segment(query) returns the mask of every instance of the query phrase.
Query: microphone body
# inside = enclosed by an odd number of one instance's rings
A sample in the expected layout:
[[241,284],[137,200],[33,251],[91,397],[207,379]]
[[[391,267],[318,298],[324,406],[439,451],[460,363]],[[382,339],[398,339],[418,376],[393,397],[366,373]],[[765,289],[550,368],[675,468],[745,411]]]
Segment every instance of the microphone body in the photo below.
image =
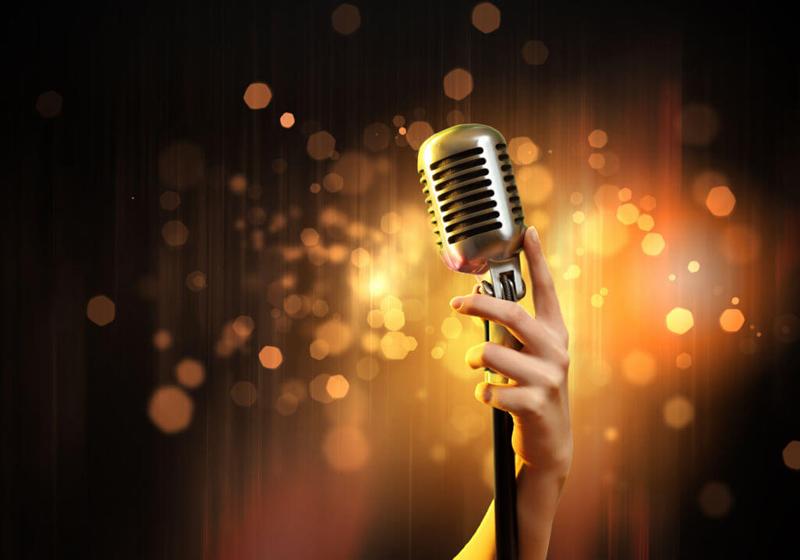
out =
[[[465,124],[451,127],[429,137],[420,147],[418,157],[418,171],[440,255],[447,266],[456,271],[480,276],[480,290],[487,295],[516,302],[525,295],[525,284],[522,278],[519,255],[525,231],[524,216],[505,139],[497,130],[481,124]],[[508,413],[494,408],[493,423],[495,486],[495,528],[498,560],[516,560],[518,553],[515,456],[511,443],[513,420]],[[485,322],[485,339],[516,349],[521,347],[520,342],[501,325]],[[486,382],[498,384],[508,383],[508,378],[486,369]]]

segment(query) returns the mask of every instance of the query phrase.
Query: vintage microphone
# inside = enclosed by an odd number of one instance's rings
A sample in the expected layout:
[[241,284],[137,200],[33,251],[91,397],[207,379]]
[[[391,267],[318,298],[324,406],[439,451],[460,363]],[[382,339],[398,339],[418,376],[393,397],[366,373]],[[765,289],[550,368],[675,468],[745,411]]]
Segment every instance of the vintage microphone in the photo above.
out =
[[[521,204],[505,139],[497,130],[481,124],[465,124],[451,127],[429,137],[420,147],[418,157],[418,170],[440,254],[446,265],[453,270],[482,276],[480,288],[483,293],[511,301],[518,301],[525,295],[525,286],[521,274],[519,254],[526,228]],[[515,464],[515,457],[511,442],[513,421],[509,413],[493,408],[495,527],[498,560],[516,560],[518,553]],[[522,346],[502,325],[485,322],[486,339],[517,349]],[[504,376],[486,370],[486,382],[498,384],[509,383]]]

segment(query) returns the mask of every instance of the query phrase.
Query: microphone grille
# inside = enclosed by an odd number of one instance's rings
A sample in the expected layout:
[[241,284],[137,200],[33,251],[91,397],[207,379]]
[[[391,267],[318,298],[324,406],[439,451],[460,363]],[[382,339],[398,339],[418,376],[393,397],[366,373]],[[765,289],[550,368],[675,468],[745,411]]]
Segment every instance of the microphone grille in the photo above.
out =
[[[481,125],[460,125],[443,131],[429,138],[420,149],[419,177],[437,244],[442,250],[479,235],[500,230],[524,230],[524,215],[506,143],[500,133],[489,127]],[[508,231],[493,235],[507,235]]]

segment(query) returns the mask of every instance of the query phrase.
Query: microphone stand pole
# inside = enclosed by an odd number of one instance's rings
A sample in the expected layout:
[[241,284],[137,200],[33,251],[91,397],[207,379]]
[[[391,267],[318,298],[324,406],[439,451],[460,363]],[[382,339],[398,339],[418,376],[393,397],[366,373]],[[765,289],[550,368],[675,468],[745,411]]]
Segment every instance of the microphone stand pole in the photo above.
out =
[[[494,498],[495,514],[496,560],[518,560],[518,524],[517,515],[515,454],[512,446],[513,420],[510,414],[493,407]],[[481,285],[481,291],[488,295],[516,302],[518,293],[514,285],[513,274],[491,274],[496,280],[497,287],[484,280]],[[501,325],[484,320],[485,339],[515,349],[521,349],[521,343]],[[499,384],[508,383],[508,379],[487,369],[485,373],[487,382]]]

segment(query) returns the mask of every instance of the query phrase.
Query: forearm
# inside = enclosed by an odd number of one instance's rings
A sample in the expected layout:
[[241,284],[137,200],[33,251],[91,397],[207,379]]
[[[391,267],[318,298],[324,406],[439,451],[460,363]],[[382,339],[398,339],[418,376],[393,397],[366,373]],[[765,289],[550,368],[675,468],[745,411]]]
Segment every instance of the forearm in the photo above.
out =
[[[546,558],[552,525],[566,476],[566,469],[536,470],[529,466],[524,465],[518,468],[517,481],[517,504],[519,539],[519,560],[542,560]],[[494,558],[496,549],[494,509],[494,501],[492,501],[479,526],[470,540],[454,560],[484,560]]]

